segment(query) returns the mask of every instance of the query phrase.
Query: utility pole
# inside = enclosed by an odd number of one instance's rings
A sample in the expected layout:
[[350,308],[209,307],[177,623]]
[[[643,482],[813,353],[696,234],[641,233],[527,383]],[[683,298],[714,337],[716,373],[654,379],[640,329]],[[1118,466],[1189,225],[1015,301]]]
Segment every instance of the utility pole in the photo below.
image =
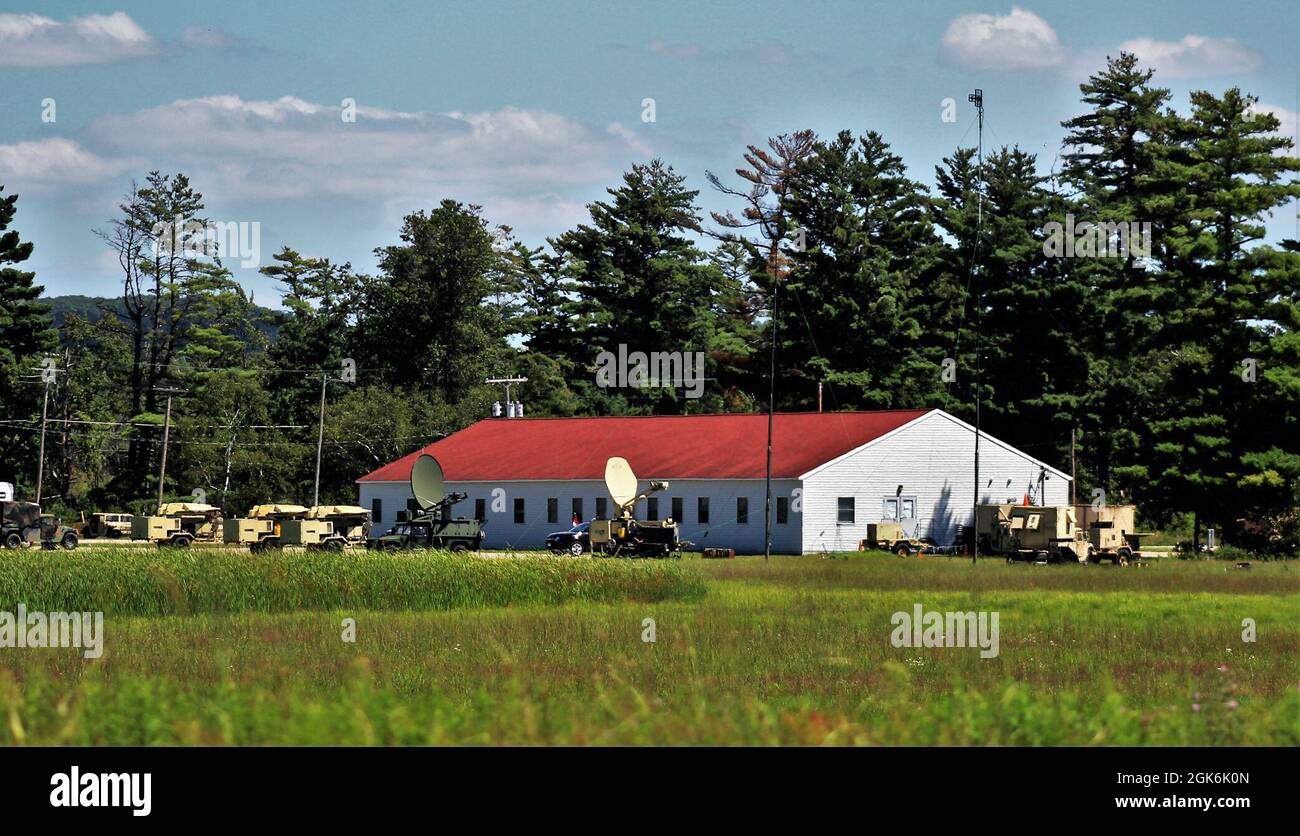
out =
[[974,279],[975,260],[978,252],[980,231],[982,227],[982,204],[984,188],[984,174],[982,162],[982,138],[984,115],[982,90],[977,88],[967,99],[976,106],[978,122],[978,137],[977,154],[979,178],[979,188],[977,204],[977,223],[972,253],[971,272],[971,282],[973,295],[975,371],[974,376],[975,423],[972,534],[972,563],[977,566],[978,556],[978,509],[980,502],[980,485],[979,464],[980,442],[980,354],[979,346],[980,324],[978,294]]
[[1071,482],[1070,501],[1072,506],[1076,504],[1077,499],[1076,476],[1076,464],[1075,445],[1077,432],[1077,428],[1071,426],[1071,441],[1070,450],[1071,472]]
[[313,507],[319,505],[319,488],[323,441],[323,427],[326,391],[329,378],[328,374],[322,374],[319,408],[318,441],[316,453],[316,461],[313,500]]
[[505,398],[503,414],[507,417],[516,417],[514,403],[511,399],[511,387],[516,384],[521,384],[527,382],[529,378],[523,377],[499,377],[486,379],[485,383],[492,385],[503,385],[505,392]]
[[163,503],[166,465],[169,441],[170,422],[173,396],[183,393],[179,390],[169,389],[160,391],[167,395],[167,403],[165,417],[163,443],[160,460],[158,492],[158,505],[161,510]]
[[35,502],[40,505],[43,486],[43,476],[45,452],[45,446],[48,406],[50,381],[47,377],[45,382],[42,413],[40,439],[38,469]]
[[58,373],[62,370],[57,367],[55,357],[47,356],[41,361],[41,378],[44,383],[44,387],[38,465],[38,474],[36,488],[35,502],[39,505],[42,499],[45,450],[45,444],[48,416],[48,405],[50,385],[55,381]]

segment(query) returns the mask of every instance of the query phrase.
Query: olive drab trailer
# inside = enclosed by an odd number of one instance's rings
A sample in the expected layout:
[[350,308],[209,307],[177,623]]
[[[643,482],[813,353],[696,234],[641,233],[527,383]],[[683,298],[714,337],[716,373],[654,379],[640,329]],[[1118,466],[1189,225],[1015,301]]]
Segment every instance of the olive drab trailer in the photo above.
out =
[[221,543],[222,513],[220,508],[202,503],[174,502],[162,504],[155,515],[134,515],[131,521],[131,540],[154,542],[161,546],[188,547],[195,542]]
[[383,535],[367,544],[369,548],[390,551],[419,548],[426,549],[442,549],[457,552],[479,551],[483,539],[482,522],[476,519],[454,518],[450,516],[452,507],[467,498],[467,493],[446,493],[444,475],[441,466],[433,456],[425,454],[420,456],[413,465],[411,473],[411,485],[414,507],[412,511],[398,512],[396,524]]
[[605,483],[618,515],[612,519],[597,519],[590,522],[589,535],[593,555],[640,557],[680,557],[684,546],[689,545],[680,540],[678,523],[670,517],[663,520],[638,520],[634,518],[634,509],[637,502],[670,487],[668,481],[652,481],[647,491],[638,494],[638,481],[628,462],[623,457],[612,457],[606,461]]
[[247,545],[252,552],[281,548],[285,544],[283,540],[283,526],[290,521],[302,520],[308,510],[305,506],[280,503],[254,505],[245,517],[233,518],[225,521],[224,530],[224,543]]

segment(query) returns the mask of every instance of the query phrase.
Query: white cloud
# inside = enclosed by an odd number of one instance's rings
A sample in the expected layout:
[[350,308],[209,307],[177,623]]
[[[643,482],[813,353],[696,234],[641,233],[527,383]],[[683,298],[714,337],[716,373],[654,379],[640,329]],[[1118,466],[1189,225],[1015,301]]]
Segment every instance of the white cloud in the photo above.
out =
[[1148,38],[1138,38],[1123,43],[1119,49],[1135,54],[1147,66],[1155,68],[1159,78],[1184,78],[1229,75],[1253,72],[1262,64],[1260,55],[1231,38],[1216,38],[1190,34],[1177,41],[1160,41]]
[[972,14],[962,15],[951,20],[942,38],[943,45],[958,62],[974,67],[986,69],[1036,69],[1060,66],[1065,58],[1065,53],[1054,30],[1044,19],[1033,13],[1015,6],[1008,15]]
[[487,206],[507,200],[535,201],[537,215],[555,211],[543,196],[609,182],[627,162],[650,155],[650,147],[632,131],[616,123],[601,131],[556,113],[507,107],[496,111],[468,113],[401,112],[358,105],[355,123],[343,123],[341,106],[315,103],[288,96],[272,101],[245,100],[232,94],[178,101],[130,114],[102,116],[88,128],[88,145],[107,155],[148,159],[148,166],[184,170],[206,195],[215,199],[304,199],[318,197],[440,198],[451,197]]
[[95,64],[153,55],[158,49],[157,43],[124,12],[118,11],[109,15],[91,14],[62,22],[36,14],[0,13],[0,67],[41,67]]
[[94,183],[123,172],[132,162],[125,159],[106,159],[88,151],[75,142],[64,138],[55,138],[0,146],[0,182],[10,186],[10,191],[35,189],[40,190],[63,186],[75,186]]

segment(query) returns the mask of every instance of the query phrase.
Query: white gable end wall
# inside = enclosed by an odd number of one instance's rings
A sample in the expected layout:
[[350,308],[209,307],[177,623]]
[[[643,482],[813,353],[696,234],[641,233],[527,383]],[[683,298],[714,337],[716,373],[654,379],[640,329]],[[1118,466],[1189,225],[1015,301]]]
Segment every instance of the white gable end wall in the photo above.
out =
[[[960,525],[971,525],[973,498],[974,429],[944,412],[934,411],[803,476],[804,552],[856,550],[859,541],[867,536],[867,525],[883,519],[885,499],[895,497],[901,484],[903,497],[916,496],[917,536],[930,537],[943,546],[951,543]],[[1069,477],[1049,466],[1045,502],[1037,496],[1041,462],[981,433],[980,458],[981,502],[1021,502],[1026,493],[1033,494],[1038,504],[1063,505],[1069,502]],[[838,498],[854,497],[854,522],[838,523]]]

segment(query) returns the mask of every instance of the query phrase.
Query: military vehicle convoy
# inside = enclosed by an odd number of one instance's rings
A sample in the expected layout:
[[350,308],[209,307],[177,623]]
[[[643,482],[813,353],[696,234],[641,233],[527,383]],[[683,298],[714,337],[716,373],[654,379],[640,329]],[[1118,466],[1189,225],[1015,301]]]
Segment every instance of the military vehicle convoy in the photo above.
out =
[[441,549],[456,552],[479,551],[483,540],[482,523],[476,519],[450,517],[452,507],[468,497],[463,493],[446,493],[444,474],[441,466],[433,456],[425,454],[420,456],[412,467],[411,486],[415,506],[412,510],[398,512],[396,524],[379,538],[366,542],[369,548],[386,551],[395,551],[409,549]]
[[75,531],[64,525],[53,515],[42,513],[41,506],[36,503],[4,500],[0,502],[0,541],[7,550],[38,544],[45,549],[60,547],[71,551],[77,547],[79,539]]
[[1058,562],[1097,562],[1109,560],[1119,565],[1127,565],[1130,559],[1140,554],[1141,534],[1135,531],[1135,507],[1131,505],[1104,506],[1096,509],[1088,505],[1062,506],[1023,506],[1002,504],[978,506],[976,532],[981,553],[1003,556],[1010,562],[1020,560]]
[[690,544],[680,540],[678,523],[670,517],[662,520],[636,520],[633,515],[636,503],[658,492],[668,489],[669,483],[665,481],[653,481],[645,493],[638,493],[638,481],[628,462],[623,457],[612,457],[606,461],[605,482],[617,514],[615,519],[598,519],[591,521],[589,531],[590,545],[593,555],[636,557],[681,557],[682,549]]

